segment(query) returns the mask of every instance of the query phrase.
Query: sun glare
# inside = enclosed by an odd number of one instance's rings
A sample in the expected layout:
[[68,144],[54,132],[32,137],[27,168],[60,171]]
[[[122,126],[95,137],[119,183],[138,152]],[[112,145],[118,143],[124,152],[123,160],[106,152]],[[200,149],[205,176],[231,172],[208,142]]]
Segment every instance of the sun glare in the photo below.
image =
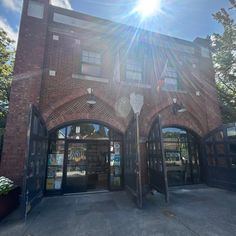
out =
[[138,0],[137,7],[136,5],[135,11],[141,15],[141,16],[145,18],[151,16],[155,15],[160,9],[161,5],[161,0]]

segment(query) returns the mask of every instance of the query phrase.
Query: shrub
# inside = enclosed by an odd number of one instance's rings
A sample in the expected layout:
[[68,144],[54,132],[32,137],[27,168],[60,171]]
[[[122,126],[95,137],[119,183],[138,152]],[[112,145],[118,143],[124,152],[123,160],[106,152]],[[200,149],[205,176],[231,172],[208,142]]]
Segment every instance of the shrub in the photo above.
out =
[[0,195],[5,195],[12,189],[14,185],[13,181],[3,176],[1,176],[0,179]]

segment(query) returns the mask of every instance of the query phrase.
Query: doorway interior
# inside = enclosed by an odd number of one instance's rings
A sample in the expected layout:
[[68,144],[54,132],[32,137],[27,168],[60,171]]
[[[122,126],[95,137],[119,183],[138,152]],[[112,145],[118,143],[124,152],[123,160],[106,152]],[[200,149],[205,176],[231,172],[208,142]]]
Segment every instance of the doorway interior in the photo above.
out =
[[55,129],[49,133],[49,145],[46,177],[45,184],[45,191],[47,195],[93,191],[108,190],[120,190],[123,186],[123,135],[120,133],[102,124],[84,121],[80,121]]
[[202,164],[201,159],[199,153],[200,145],[199,140],[195,134],[189,130],[177,127],[167,127],[162,129],[164,155],[167,172],[168,184],[170,186],[186,185],[193,184],[198,184],[202,182]]
[[64,185],[64,192],[66,193],[81,192],[92,191],[107,190],[109,187],[109,170],[110,164],[109,145],[109,141],[88,141],[84,142],[73,141],[69,141],[66,146],[66,165]]

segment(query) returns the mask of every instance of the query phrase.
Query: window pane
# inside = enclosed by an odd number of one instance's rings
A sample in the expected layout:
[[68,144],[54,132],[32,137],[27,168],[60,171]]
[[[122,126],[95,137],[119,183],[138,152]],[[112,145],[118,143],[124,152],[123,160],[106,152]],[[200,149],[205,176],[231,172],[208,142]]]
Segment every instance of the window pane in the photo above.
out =
[[85,64],[83,63],[81,67],[81,72],[84,74],[94,76],[101,76],[101,68],[98,66],[89,64]]
[[58,139],[64,139],[65,138],[66,128],[61,128],[63,129],[59,129],[58,132]]
[[82,51],[82,56],[87,56],[88,57],[89,56],[89,52],[85,50]]
[[59,141],[52,141],[50,145],[48,157],[48,165],[47,174],[46,189],[49,190],[57,190],[61,189],[63,173],[63,169],[64,155],[65,142],[61,140]]
[[142,79],[142,74],[138,72],[128,71],[126,71],[126,79],[128,80],[132,80],[141,81]]
[[101,65],[101,54],[94,52],[83,50],[82,53],[82,62],[88,63],[92,64]]
[[236,139],[236,127],[229,127],[231,128],[227,128],[227,136],[230,137],[235,137]]
[[166,71],[165,76],[175,78],[177,78],[177,73],[175,68],[168,67]]
[[181,142],[179,141],[183,142],[186,142],[187,140],[187,132],[184,130],[177,128],[163,128],[162,130],[163,134],[164,142]]
[[126,75],[126,80],[132,80],[141,81],[142,79],[142,74],[143,70],[142,61],[139,60],[141,59],[133,58],[129,58],[126,63],[126,70],[125,77]]
[[177,79],[171,78],[165,78],[165,82],[163,88],[166,90],[172,90],[176,91],[178,87],[178,84]]
[[68,132],[67,130],[68,136],[67,134],[68,138],[75,139],[101,139],[108,140],[109,138],[109,129],[102,125],[97,124],[85,123],[83,124],[74,125],[69,127],[68,128]]
[[122,169],[121,162],[121,147],[122,143],[120,142],[111,142],[111,150],[112,150],[110,154],[110,185],[112,189],[120,188],[121,184]]
[[39,2],[33,1],[29,1],[28,10],[27,12],[28,16],[31,16],[36,18],[43,19],[44,13],[44,4],[43,4]]

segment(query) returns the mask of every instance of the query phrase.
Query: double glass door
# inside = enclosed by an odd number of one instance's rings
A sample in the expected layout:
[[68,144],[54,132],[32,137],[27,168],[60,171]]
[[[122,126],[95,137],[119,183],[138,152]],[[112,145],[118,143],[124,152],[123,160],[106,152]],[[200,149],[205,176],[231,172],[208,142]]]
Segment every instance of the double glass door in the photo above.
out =
[[65,173],[64,186],[64,192],[70,193],[75,192],[81,192],[97,190],[101,190],[108,189],[109,184],[110,164],[109,141],[94,141],[80,142],[72,141],[67,144]]

